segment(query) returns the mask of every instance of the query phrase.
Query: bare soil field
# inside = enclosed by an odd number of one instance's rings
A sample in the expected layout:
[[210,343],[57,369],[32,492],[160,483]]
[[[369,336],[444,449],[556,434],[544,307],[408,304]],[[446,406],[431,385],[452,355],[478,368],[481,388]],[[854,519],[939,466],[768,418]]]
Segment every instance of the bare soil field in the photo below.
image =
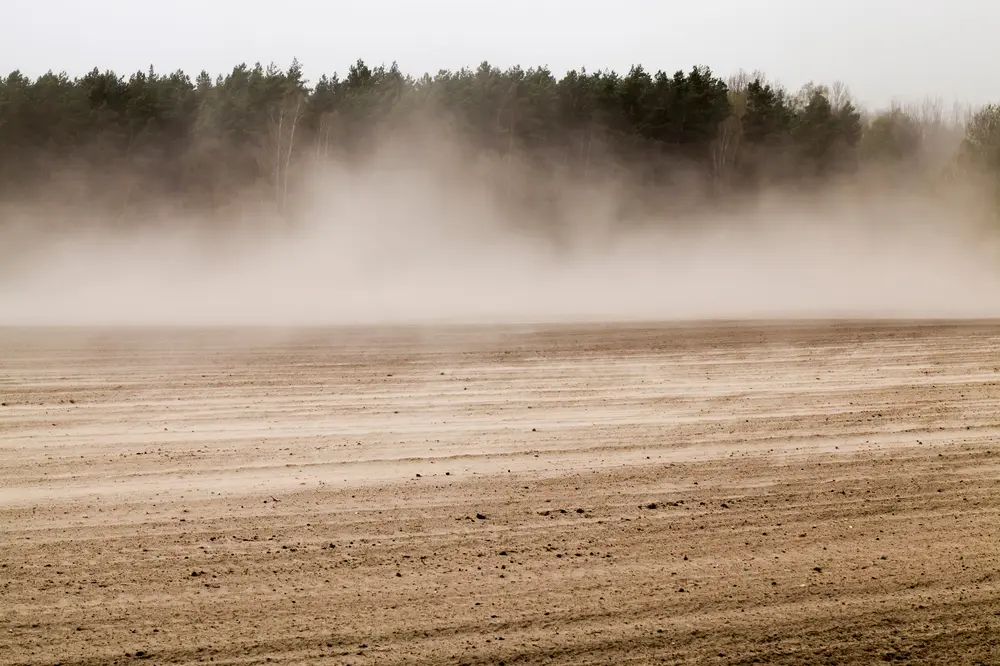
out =
[[0,660],[4,664],[649,664],[999,664],[1000,641],[1000,324],[987,323],[837,323],[274,331],[6,330],[0,333]]

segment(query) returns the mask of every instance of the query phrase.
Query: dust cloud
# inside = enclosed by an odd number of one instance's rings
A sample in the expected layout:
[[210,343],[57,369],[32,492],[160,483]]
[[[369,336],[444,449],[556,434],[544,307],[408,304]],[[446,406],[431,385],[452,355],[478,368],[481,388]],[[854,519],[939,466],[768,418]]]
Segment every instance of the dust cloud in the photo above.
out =
[[[821,194],[793,198],[777,194],[712,215],[647,214],[637,223],[621,224],[617,213],[629,195],[626,187],[551,181],[559,213],[558,234],[545,234],[549,212],[521,216],[495,203],[497,165],[486,168],[457,153],[387,150],[359,165],[313,167],[296,194],[296,214],[290,223],[253,225],[208,235],[195,220],[139,225],[126,232],[82,224],[47,238],[35,237],[0,273],[0,325],[316,326],[349,324],[506,323],[766,318],[987,318],[1000,315],[1000,257],[994,237],[977,227],[975,209],[958,197],[892,190],[829,188]],[[0,245],[32,235],[29,227],[0,229]]]

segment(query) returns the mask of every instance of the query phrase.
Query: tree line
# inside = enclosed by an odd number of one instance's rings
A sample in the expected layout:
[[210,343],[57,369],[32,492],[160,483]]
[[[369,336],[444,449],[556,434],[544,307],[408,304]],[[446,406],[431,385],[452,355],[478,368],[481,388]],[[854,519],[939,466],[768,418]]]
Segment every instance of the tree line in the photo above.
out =
[[843,85],[809,85],[791,92],[760,74],[739,73],[724,79],[704,66],[671,73],[633,66],[628,73],[571,71],[558,78],[546,67],[500,69],[484,62],[478,67],[415,77],[403,74],[396,65],[372,67],[359,60],[343,75],[322,76],[310,86],[297,60],[289,68],[241,64],[224,76],[140,71],[127,76],[96,69],[78,78],[50,72],[32,80],[16,70],[0,81],[0,194],[6,198],[40,196],[57,188],[62,195],[88,201],[100,199],[97,183],[132,183],[107,194],[108,200],[127,202],[162,196],[192,207],[222,207],[251,191],[278,209],[285,206],[302,170],[317,162],[362,158],[388,137],[411,133],[431,120],[478,153],[563,175],[580,182],[601,178],[625,178],[647,189],[685,187],[711,199],[773,187],[807,187],[867,170],[942,179],[959,168],[1000,179],[1000,105],[954,111],[933,103],[907,108],[899,105],[873,112],[860,108]]

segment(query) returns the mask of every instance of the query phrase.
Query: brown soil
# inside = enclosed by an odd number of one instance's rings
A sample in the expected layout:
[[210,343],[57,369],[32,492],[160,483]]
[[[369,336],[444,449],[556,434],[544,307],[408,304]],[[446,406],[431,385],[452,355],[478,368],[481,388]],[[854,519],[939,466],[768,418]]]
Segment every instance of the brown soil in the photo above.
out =
[[263,332],[5,331],[0,339],[0,662],[81,664],[170,663],[492,664],[623,663],[734,664],[1000,664],[1000,324],[844,324],[298,332],[281,337]]

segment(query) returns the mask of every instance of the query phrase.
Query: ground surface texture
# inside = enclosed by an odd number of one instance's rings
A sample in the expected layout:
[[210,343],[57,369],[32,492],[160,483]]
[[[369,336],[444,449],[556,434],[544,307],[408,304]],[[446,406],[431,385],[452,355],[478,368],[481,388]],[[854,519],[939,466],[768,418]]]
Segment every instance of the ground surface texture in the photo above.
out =
[[0,331],[0,662],[15,664],[560,664],[1000,664],[1000,325],[985,323],[882,324],[847,323],[304,331]]

